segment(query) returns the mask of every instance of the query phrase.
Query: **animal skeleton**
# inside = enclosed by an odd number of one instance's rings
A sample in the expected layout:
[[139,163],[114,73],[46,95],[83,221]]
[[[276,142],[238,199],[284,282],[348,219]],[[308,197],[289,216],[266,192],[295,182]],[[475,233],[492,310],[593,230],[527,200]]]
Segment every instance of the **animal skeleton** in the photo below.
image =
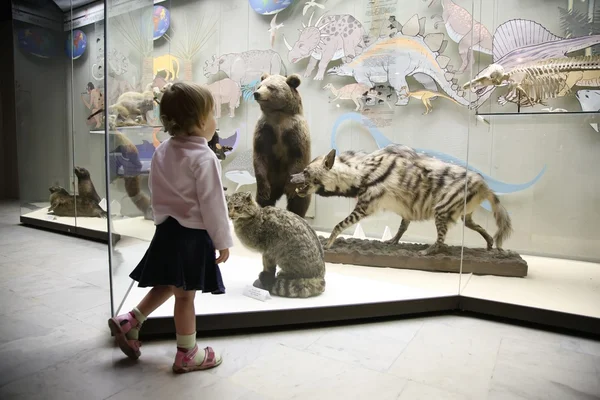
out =
[[586,79],[586,74],[600,74],[600,56],[580,56],[575,57],[551,58],[518,66],[507,72],[498,64],[491,64],[480,77],[472,80],[463,85],[463,89],[476,88],[491,86],[508,86],[508,94],[499,99],[500,104],[504,104],[508,101],[518,103],[523,106],[532,106],[536,104],[541,104],[545,105],[544,100],[563,96],[569,93],[572,86],[580,80]]

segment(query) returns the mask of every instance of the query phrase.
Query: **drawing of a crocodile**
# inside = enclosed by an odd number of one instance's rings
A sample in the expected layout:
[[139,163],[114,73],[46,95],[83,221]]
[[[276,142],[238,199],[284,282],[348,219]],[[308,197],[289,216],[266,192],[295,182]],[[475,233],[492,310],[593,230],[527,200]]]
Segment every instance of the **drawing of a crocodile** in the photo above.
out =
[[[464,92],[457,86],[454,74],[445,69],[450,58],[439,54],[440,49],[444,48],[446,44],[442,33],[437,33],[421,36],[424,29],[422,25],[416,32],[413,27],[416,23],[418,27],[422,22],[415,14],[403,27],[401,32],[397,33],[391,38],[380,38],[372,44],[359,56],[349,63],[334,67],[328,70],[328,74],[342,76],[353,76],[356,81],[371,88],[376,84],[388,82],[394,89],[398,98],[396,105],[401,106],[408,104],[409,98],[403,95],[403,87],[408,87],[406,76],[412,76],[428,90],[434,92],[438,92],[439,88],[458,103],[465,106],[469,106],[469,101],[463,97]],[[406,33],[416,33],[410,36]]]
[[518,103],[523,106],[533,106],[537,104],[545,104],[545,99],[560,97],[570,93],[572,86],[581,81],[588,83],[597,81],[600,73],[600,56],[582,56],[578,57],[563,57],[544,60],[522,65],[506,72],[501,65],[493,64],[486,69],[488,73],[463,85],[464,90],[472,87],[477,88],[486,86],[503,86],[508,85],[508,94],[499,98],[499,102],[503,105],[507,102]]
[[303,77],[309,77],[318,63],[319,67],[313,80],[322,80],[330,61],[341,59],[345,62],[349,62],[363,51],[366,46],[365,41],[366,34],[361,23],[351,15],[322,15],[312,27],[311,23],[314,13],[313,11],[307,25],[303,25],[298,39],[293,46],[289,44],[284,36],[284,42],[289,51],[288,60],[293,64],[309,56],[309,62]]
[[[509,71],[520,66],[547,59],[566,57],[568,53],[585,49],[600,43],[600,35],[593,35],[570,38],[564,38],[553,34],[537,22],[529,20],[515,19],[506,22],[497,28],[493,40],[493,65],[500,65],[505,71]],[[476,109],[486,102],[497,87],[492,85],[473,88],[478,98],[474,103]],[[490,65],[477,74],[474,80],[490,75]]]

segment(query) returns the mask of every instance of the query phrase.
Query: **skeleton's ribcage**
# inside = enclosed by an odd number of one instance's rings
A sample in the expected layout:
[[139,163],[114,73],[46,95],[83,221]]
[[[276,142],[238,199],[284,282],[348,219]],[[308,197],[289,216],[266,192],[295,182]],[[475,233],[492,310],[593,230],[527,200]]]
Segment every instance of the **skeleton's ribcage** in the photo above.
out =
[[[509,91],[505,97],[507,101],[524,105],[528,105],[538,104],[547,99],[564,96],[570,92],[570,86],[568,82],[569,73],[545,73],[543,74],[528,74],[519,82],[515,82],[509,86]],[[531,100],[533,104],[529,104]]]

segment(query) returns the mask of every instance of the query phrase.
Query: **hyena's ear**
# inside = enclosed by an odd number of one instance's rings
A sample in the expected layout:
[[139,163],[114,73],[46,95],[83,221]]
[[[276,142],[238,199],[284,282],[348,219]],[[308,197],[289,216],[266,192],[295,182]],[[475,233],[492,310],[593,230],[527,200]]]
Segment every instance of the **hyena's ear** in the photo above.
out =
[[265,72],[265,73],[262,74],[260,78],[261,82],[270,76],[269,74]]
[[295,89],[299,87],[301,83],[300,76],[297,74],[292,74],[286,78],[286,82],[291,88]]
[[333,167],[335,161],[336,151],[337,150],[333,149],[325,156],[323,163],[324,167],[329,170],[330,169]]

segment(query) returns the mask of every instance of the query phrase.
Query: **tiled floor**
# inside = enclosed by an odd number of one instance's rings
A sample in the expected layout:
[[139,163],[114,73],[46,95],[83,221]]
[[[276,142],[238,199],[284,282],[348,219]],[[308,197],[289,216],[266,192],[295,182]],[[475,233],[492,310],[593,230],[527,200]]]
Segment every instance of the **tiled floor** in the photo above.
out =
[[170,371],[174,347],[174,341],[151,341],[144,344],[139,362],[129,362],[112,343],[105,325],[110,309],[105,245],[18,226],[18,207],[14,204],[2,204],[0,211],[0,399],[151,399],[184,398],[229,400],[284,399],[366,399],[370,400],[519,399],[600,399],[600,343],[581,339],[471,318],[448,316],[332,328],[200,339],[200,344],[210,344],[222,350],[225,363],[215,370],[175,376]]

